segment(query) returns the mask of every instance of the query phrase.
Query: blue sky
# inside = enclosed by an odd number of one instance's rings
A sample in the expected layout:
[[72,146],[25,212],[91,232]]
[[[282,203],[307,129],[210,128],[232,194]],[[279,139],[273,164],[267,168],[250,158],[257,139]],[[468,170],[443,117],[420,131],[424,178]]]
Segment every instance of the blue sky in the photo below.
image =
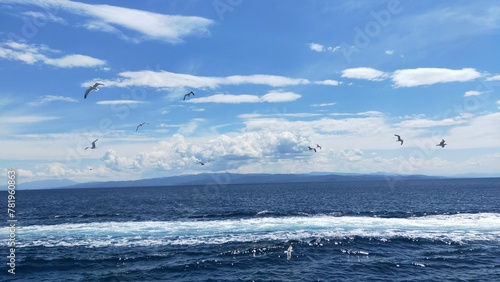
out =
[[[121,1],[108,4],[103,1],[0,0],[0,74],[2,78],[0,101],[2,169],[17,167],[21,181],[66,178],[79,182],[135,179],[209,172],[270,173],[344,172],[361,173],[387,172],[403,174],[454,175],[468,173],[500,174],[500,75],[498,49],[500,45],[500,2],[496,1],[298,1],[284,5],[282,1],[217,0],[211,1]],[[84,91],[96,82],[105,84],[84,99]],[[397,143],[394,134],[400,134],[405,144]],[[445,148],[436,146],[442,139],[448,144]],[[85,150],[96,139],[97,148]],[[182,100],[190,90],[196,94]],[[307,148],[322,146],[315,153]],[[137,124],[149,122],[137,130]]]

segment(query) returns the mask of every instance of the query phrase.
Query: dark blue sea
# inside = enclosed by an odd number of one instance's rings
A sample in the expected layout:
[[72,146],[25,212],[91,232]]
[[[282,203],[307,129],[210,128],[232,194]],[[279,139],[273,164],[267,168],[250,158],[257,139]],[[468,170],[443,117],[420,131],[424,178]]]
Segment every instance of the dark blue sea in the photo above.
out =
[[[500,178],[492,179],[457,179],[274,184],[232,185],[230,179],[216,179],[211,183],[201,186],[37,190],[17,190],[16,275],[8,274],[8,227],[2,228],[0,235],[4,263],[0,278],[4,281],[314,281],[500,281]],[[6,210],[7,192],[1,191],[1,209]],[[291,245],[293,250],[289,259],[286,252]]]

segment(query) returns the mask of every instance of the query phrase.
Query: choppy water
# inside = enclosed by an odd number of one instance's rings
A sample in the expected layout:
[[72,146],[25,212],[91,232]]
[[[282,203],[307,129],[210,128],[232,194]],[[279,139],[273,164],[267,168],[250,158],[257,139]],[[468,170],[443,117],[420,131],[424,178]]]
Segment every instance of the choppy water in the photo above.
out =
[[[500,281],[500,179],[464,179],[460,180],[433,180],[403,181],[392,187],[386,182],[349,182],[252,185],[227,185],[214,183],[204,186],[164,187],[25,191],[17,191],[16,275],[8,274],[6,263],[1,278],[31,281]],[[8,238],[8,227],[0,230],[0,238]],[[294,248],[289,261],[285,252],[289,246]],[[7,240],[2,240],[1,248],[8,254]],[[0,196],[7,200],[6,192]]]

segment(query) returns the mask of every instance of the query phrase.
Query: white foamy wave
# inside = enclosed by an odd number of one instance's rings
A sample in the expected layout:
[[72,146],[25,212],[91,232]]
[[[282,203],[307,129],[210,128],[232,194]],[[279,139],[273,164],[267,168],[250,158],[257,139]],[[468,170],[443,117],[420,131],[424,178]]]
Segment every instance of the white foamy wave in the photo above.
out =
[[[70,223],[55,225],[43,225],[21,226],[16,229],[16,239],[19,247],[35,246],[56,247],[84,246],[91,247],[122,246],[188,245],[203,244],[221,244],[231,242],[251,242],[267,240],[285,241],[290,240],[304,240],[312,238],[343,238],[355,236],[384,239],[399,238],[451,241],[451,242],[488,241],[500,242],[500,214],[492,213],[474,214],[439,215],[407,218],[386,218],[345,216],[341,217],[322,215],[315,216],[265,217],[241,219],[201,221],[165,221]],[[7,238],[9,230],[3,227],[0,234],[3,238]],[[3,240],[2,246],[8,242]]]

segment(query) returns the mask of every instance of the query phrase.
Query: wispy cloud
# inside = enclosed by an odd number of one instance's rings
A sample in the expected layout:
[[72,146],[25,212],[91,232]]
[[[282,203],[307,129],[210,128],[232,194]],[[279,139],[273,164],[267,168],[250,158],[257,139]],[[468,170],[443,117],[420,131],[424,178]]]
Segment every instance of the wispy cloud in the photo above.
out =
[[29,106],[39,106],[47,104],[53,102],[57,101],[70,102],[78,102],[78,100],[74,99],[75,98],[61,96],[49,95],[45,95],[32,102],[28,103]]
[[395,87],[412,87],[426,85],[430,85],[438,83],[457,82],[463,82],[472,80],[480,77],[481,75],[479,72],[472,68],[464,68],[460,70],[456,70],[443,68],[418,68],[414,69],[404,69],[395,71],[392,77]]
[[321,107],[332,106],[338,104],[335,102],[331,103],[327,103],[315,104],[311,104],[312,107]]
[[248,103],[253,103],[266,102],[271,103],[290,102],[299,99],[302,95],[291,92],[270,92],[262,96],[246,94],[237,95],[231,94],[217,94],[209,96],[187,100],[186,102],[193,103],[227,103],[231,104]]
[[342,82],[335,80],[324,80],[320,81],[315,81],[314,84],[322,85],[326,85],[337,86],[341,84],[342,84]]
[[96,104],[101,105],[126,105],[139,104],[146,103],[145,101],[129,100],[108,100],[104,101],[100,101],[96,102]]
[[491,77],[486,78],[486,81],[500,81],[500,75],[496,75]]
[[0,43],[0,58],[10,60],[21,61],[28,64],[34,64],[38,62],[49,65],[62,68],[85,67],[90,67],[105,66],[106,61],[88,56],[79,54],[66,55],[59,58],[53,58],[47,55],[47,53],[58,53],[59,51],[51,49],[46,46],[39,46],[32,44],[28,44],[11,41]]
[[28,12],[23,12],[22,15],[30,17],[36,19],[37,21],[44,22],[44,21],[48,22],[52,22],[62,24],[67,24],[66,20],[53,14],[49,13],[46,10],[44,13],[32,11],[26,11]]
[[[61,9],[81,17],[85,22],[80,25],[92,30],[96,30],[118,34],[131,40],[137,42],[144,40],[157,40],[169,43],[181,43],[185,37],[192,35],[200,35],[204,36],[209,34],[208,27],[215,22],[206,18],[194,16],[189,16],[167,15],[135,9],[102,4],[89,4],[80,2],[65,0],[52,1],[24,0],[15,1],[10,0],[5,1],[14,4],[23,4],[34,5],[47,8]],[[127,31],[132,31],[140,35],[125,35]],[[132,19],[141,19],[139,20],[130,20]]]
[[285,117],[298,118],[311,117],[320,116],[320,114],[306,113],[279,113],[265,114],[253,113],[251,114],[244,114],[238,115],[239,118],[246,119],[264,118],[275,117]]
[[360,67],[356,68],[352,68],[343,70],[342,75],[342,77],[346,78],[359,79],[367,80],[376,81],[384,80],[387,76],[385,72],[371,68],[367,67]]
[[[118,73],[119,78],[111,80],[105,80],[97,79],[108,86],[123,87],[138,86],[142,86],[158,88],[187,88],[204,89],[208,88],[213,89],[223,85],[238,85],[245,84],[268,85],[274,87],[281,87],[293,85],[310,84],[310,80],[299,78],[291,78],[282,76],[261,74],[247,75],[237,75],[222,77],[197,76],[188,74],[183,74],[164,71],[157,71],[144,70],[140,71],[129,71]],[[93,80],[82,85],[91,84]]]
[[473,116],[470,114],[463,114],[453,118],[449,118],[438,120],[434,120],[422,118],[418,118],[409,120],[405,120],[401,122],[395,124],[395,126],[405,128],[423,128],[441,126],[448,126],[462,124],[469,122]]
[[22,116],[11,116],[3,117],[2,120],[6,123],[35,123],[47,121],[52,120],[59,119],[59,117],[50,116],[30,115],[26,115]]
[[466,91],[464,95],[464,97],[473,96],[477,96],[485,93],[486,92],[482,92],[473,90],[471,91]]

